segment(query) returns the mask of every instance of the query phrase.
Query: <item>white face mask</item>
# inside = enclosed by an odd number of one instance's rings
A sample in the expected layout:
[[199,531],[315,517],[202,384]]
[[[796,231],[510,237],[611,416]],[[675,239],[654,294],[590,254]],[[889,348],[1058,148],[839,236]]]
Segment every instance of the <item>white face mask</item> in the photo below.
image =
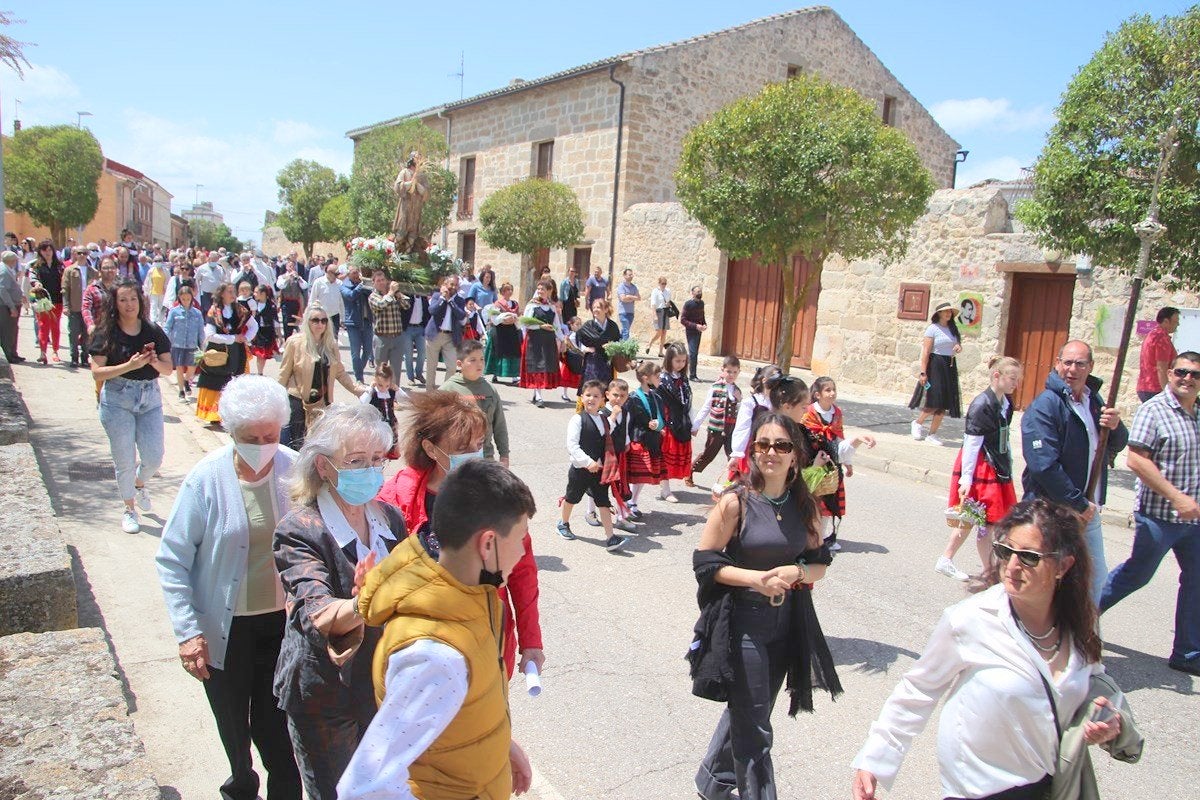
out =
[[235,442],[234,446],[237,454],[248,467],[256,474],[263,470],[273,459],[279,448],[279,443],[257,444]]

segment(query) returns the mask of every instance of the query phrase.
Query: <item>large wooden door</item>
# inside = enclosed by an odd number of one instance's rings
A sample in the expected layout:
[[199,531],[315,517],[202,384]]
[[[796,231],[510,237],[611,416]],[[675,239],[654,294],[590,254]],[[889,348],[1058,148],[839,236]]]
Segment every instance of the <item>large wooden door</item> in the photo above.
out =
[[[774,361],[782,314],[782,273],[779,265],[764,265],[756,258],[732,260],[728,263],[726,291],[724,295],[722,353],[759,361]],[[796,315],[792,362],[794,366],[807,367],[811,364],[812,348],[815,336],[819,286],[813,286],[805,306]],[[808,277],[807,264],[797,257],[792,265],[797,286]]]
[[1012,293],[1005,349],[1005,354],[1018,359],[1024,366],[1024,378],[1014,398],[1016,409],[1023,410],[1043,390],[1046,377],[1055,365],[1058,352],[1068,339],[1075,281],[1075,274],[1061,275],[1025,273],[1012,273]]

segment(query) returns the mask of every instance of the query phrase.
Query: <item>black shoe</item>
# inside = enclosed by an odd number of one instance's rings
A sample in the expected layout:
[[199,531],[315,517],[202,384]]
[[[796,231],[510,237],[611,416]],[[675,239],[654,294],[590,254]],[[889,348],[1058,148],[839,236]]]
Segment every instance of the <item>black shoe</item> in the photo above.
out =
[[498,382],[497,378],[495,377],[494,376],[491,380],[492,385],[493,384],[497,384]]
[[1200,677],[1200,658],[1192,659],[1170,659],[1167,664],[1171,669]]
[[426,382],[425,383],[425,379],[421,376],[418,376],[414,379],[417,384],[424,386]]
[[19,364],[24,363],[27,359],[23,357],[19,356],[15,356],[9,360],[11,364]]
[[545,404],[543,400],[539,398],[539,399],[536,400],[536,406],[540,409],[545,408]]
[[72,369],[76,369],[80,367],[78,360],[72,359],[67,366]]
[[183,389],[179,389],[178,396],[181,401],[185,401],[186,403],[186,397],[185,393]]
[[605,542],[605,550],[612,552],[620,549],[629,542],[630,537],[626,536],[618,536],[614,534]]

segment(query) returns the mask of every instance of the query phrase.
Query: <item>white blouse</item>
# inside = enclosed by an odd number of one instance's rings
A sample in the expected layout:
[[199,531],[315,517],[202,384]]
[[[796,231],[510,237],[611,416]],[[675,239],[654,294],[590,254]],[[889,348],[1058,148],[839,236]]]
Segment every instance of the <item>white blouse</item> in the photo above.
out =
[[923,730],[940,698],[949,693],[938,724],[938,755],[943,797],[982,797],[1036,781],[1057,770],[1058,736],[1042,677],[1053,687],[1060,725],[1068,725],[1085,699],[1091,675],[1104,672],[1103,665],[1088,663],[1073,647],[1066,667],[1056,680],[1030,641],[1017,627],[1003,586],[998,585],[946,609],[923,654],[902,679],[885,704],[852,766],[873,773],[885,789],[890,790],[913,738]]

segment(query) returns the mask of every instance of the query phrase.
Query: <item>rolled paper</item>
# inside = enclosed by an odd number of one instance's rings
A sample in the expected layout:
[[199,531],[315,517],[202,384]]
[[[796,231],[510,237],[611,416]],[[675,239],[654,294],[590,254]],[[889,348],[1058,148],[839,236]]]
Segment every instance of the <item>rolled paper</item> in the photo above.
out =
[[526,664],[525,671],[525,680],[528,694],[532,697],[538,697],[542,690],[539,671],[536,663],[531,661]]

